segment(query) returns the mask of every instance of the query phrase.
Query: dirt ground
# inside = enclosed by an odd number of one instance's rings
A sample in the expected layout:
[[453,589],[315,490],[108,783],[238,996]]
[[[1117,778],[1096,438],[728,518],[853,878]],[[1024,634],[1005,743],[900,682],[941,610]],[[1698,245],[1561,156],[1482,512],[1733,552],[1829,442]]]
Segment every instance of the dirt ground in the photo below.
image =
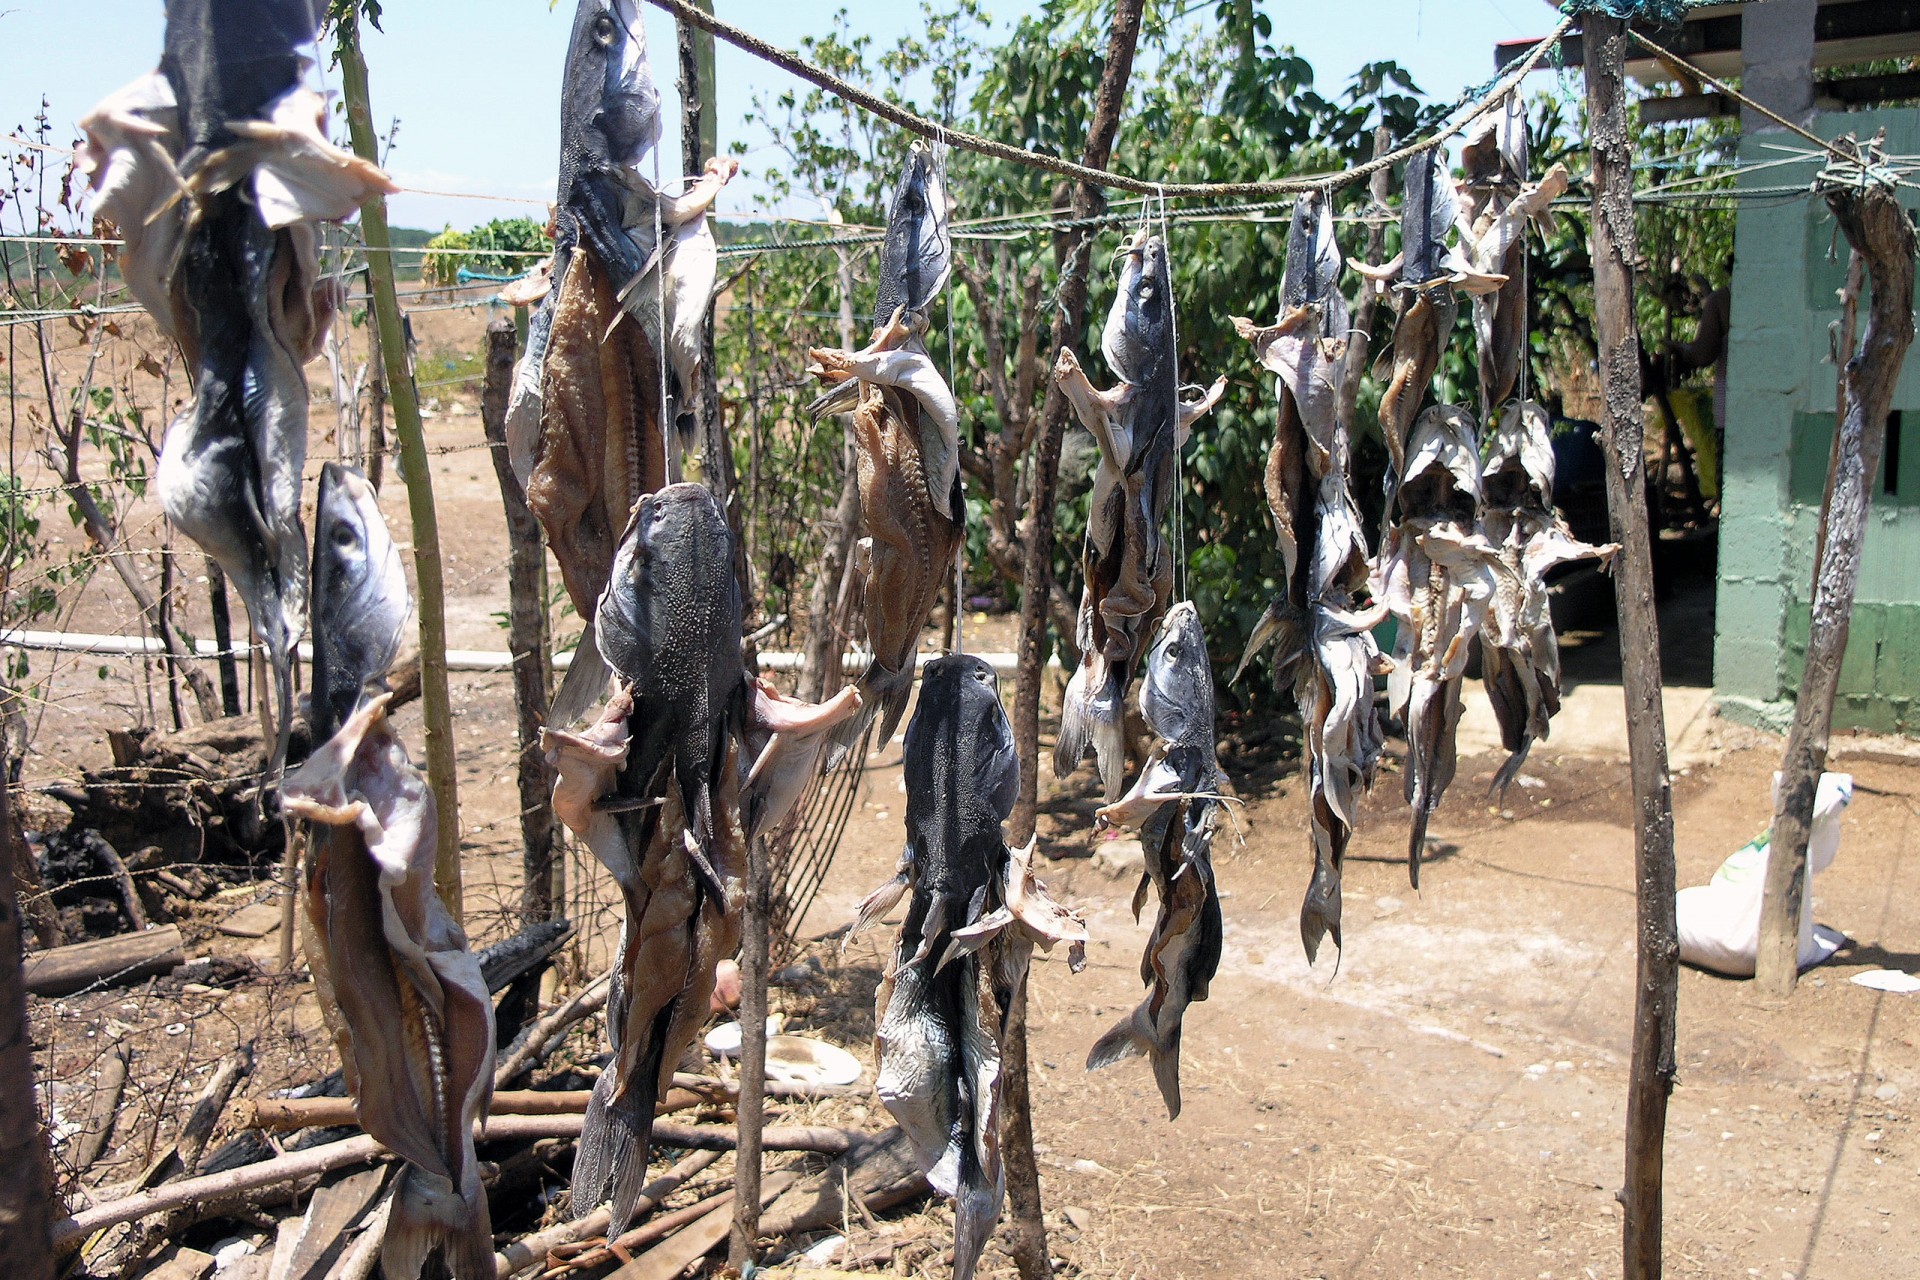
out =
[[[1384,772],[1357,831],[1346,880],[1346,953],[1307,967],[1296,921],[1309,864],[1304,789],[1290,761],[1229,754],[1222,760],[1242,804],[1215,847],[1228,947],[1209,1000],[1186,1015],[1183,1116],[1170,1124],[1143,1064],[1085,1073],[1086,1048],[1139,999],[1138,956],[1147,931],[1127,911],[1134,884],[1119,847],[1091,834],[1089,770],[1059,788],[1044,778],[1043,873],[1056,894],[1085,910],[1095,940],[1077,977],[1058,958],[1037,964],[1032,998],[1035,1125],[1055,1254],[1076,1274],[1104,1277],[1602,1277],[1619,1275],[1619,1187],[1635,954],[1630,796],[1622,745],[1582,754],[1542,749],[1499,810],[1483,798],[1497,760],[1469,758],[1438,816],[1421,893],[1408,888],[1398,774]],[[1817,919],[1846,932],[1850,944],[1782,1006],[1759,999],[1746,983],[1684,971],[1667,1153],[1666,1236],[1669,1275],[1878,1280],[1911,1272],[1920,1253],[1920,1158],[1911,1107],[1920,1096],[1920,1004],[1846,981],[1862,969],[1920,967],[1920,766],[1843,744],[1839,761],[1858,781],[1837,862],[1816,883]],[[249,1092],[315,1078],[329,1063],[304,984],[214,980],[36,1004],[36,1039],[57,1100],[88,1076],[112,1017],[142,1034],[134,1090],[159,1114],[197,1087],[195,1070],[166,1073],[170,1043],[206,1038],[194,1062],[211,1062],[213,1043],[251,1033],[277,1036]],[[444,386],[429,430],[446,566],[451,646],[503,649],[505,526],[468,385]],[[512,692],[504,674],[453,675],[470,928],[481,943],[511,932],[517,888]],[[1703,883],[1721,859],[1766,825],[1777,740],[1719,724],[1704,760],[1674,778],[1681,885]],[[30,789],[106,759],[105,732],[153,714],[138,661],[34,655],[35,673],[51,671],[23,781]],[[904,801],[896,740],[869,767],[847,835],[800,933],[837,931],[898,857]],[[815,947],[830,1000],[782,993],[795,1028],[869,1052],[870,994],[889,938],[879,929],[847,950]],[[61,625],[133,635],[138,625],[118,583],[101,574]],[[193,953],[266,959],[277,944],[216,935],[215,916],[271,891],[261,888],[192,914]],[[614,925],[604,884],[578,850],[569,856],[569,905],[591,934]],[[423,352],[476,350],[481,315],[444,311],[419,322]],[[134,1171],[152,1133],[120,1136],[101,1168]],[[969,624],[970,648],[1006,647],[1004,621]],[[403,488],[389,483],[383,502],[398,533],[407,528]],[[156,543],[152,513],[133,509],[135,545]],[[317,411],[313,465],[329,455]],[[1012,1275],[1004,1257],[990,1250],[989,1271]],[[417,748],[418,711],[400,719]],[[604,938],[574,960],[591,969]]]

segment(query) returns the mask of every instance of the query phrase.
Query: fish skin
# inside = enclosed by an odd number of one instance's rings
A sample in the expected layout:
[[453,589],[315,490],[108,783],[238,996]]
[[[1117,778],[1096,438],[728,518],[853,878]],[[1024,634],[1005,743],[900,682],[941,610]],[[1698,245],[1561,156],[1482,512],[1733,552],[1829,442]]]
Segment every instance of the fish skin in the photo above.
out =
[[1558,565],[1593,558],[1608,567],[1618,544],[1590,545],[1576,540],[1552,504],[1554,469],[1548,414],[1535,402],[1511,403],[1502,415],[1482,468],[1481,528],[1504,565],[1480,639],[1483,680],[1510,757],[1496,774],[1489,791],[1501,795],[1522,767],[1534,743],[1545,739],[1560,702],[1559,659],[1544,574]]
[[768,681],[755,677],[752,684],[744,736],[743,766],[747,771],[742,786],[742,814],[749,843],[779,828],[819,768],[832,729],[858,712],[861,697],[855,687],[847,686],[821,704],[810,704],[786,696]]
[[1422,414],[1410,437],[1408,467],[1397,497],[1401,513],[1389,531],[1377,564],[1373,594],[1388,606],[1399,622],[1389,694],[1390,707],[1406,721],[1408,746],[1405,791],[1414,814],[1409,841],[1409,875],[1416,889],[1427,824],[1452,778],[1456,761],[1455,739],[1464,673],[1471,645],[1483,625],[1505,567],[1479,527],[1481,477],[1474,422],[1469,414],[1455,406],[1435,406]]
[[881,250],[874,326],[883,326],[897,311],[924,318],[950,275],[951,259],[947,197],[930,149],[921,141],[912,143],[889,207],[887,227]]
[[1118,286],[1103,332],[1102,350],[1119,383],[1106,392],[1093,387],[1070,348],[1061,348],[1053,372],[1077,417],[1095,438],[1100,457],[1093,480],[1082,560],[1084,584],[1078,626],[1082,664],[1069,684],[1053,760],[1056,776],[1070,776],[1091,743],[1108,803],[1119,797],[1125,765],[1121,704],[1171,594],[1175,567],[1162,529],[1172,500],[1175,462],[1192,423],[1224,395],[1224,376],[1197,401],[1183,403],[1178,395],[1169,264],[1162,241],[1143,232],[1135,236],[1122,257]]
[[[1141,961],[1141,976],[1149,991],[1140,1005],[1099,1038],[1087,1056],[1087,1070],[1100,1069],[1135,1053],[1148,1056],[1171,1121],[1180,1114],[1179,1066],[1184,1014],[1190,1003],[1206,999],[1224,947],[1222,914],[1210,853],[1220,803],[1209,794],[1219,787],[1214,731],[1215,697],[1205,640],[1194,605],[1183,600],[1167,611],[1147,658],[1139,698],[1140,712],[1155,740],[1147,762],[1127,797],[1098,811],[1096,821],[1115,821],[1137,828],[1146,858],[1146,877],[1158,896],[1159,912]],[[1136,920],[1143,901],[1135,895]]]
[[[857,380],[859,389],[853,422],[865,561],[865,611],[873,658],[857,683],[862,706],[832,732],[829,768],[843,760],[877,719],[879,742],[890,739],[911,699],[916,649],[934,603],[950,579],[963,532],[951,514],[964,510],[955,443],[950,475],[942,476],[945,460],[929,452],[928,439],[953,439],[939,419],[952,397],[901,315],[896,317],[863,352],[811,349],[809,371],[832,387]],[[905,362],[888,360],[890,353],[905,353]]]
[[740,595],[732,570],[732,537],[718,503],[703,485],[685,483],[667,486],[639,501],[617,554],[611,579],[596,614],[599,643],[612,669],[631,683],[638,732],[624,779],[651,779],[665,761],[685,811],[690,857],[712,895],[724,893],[711,854],[719,822],[714,794],[727,779],[724,763],[744,710],[747,688],[740,653],[742,632]]
[[1001,828],[1017,796],[1020,767],[992,668],[975,655],[951,655],[927,664],[917,705],[907,730],[903,766],[907,787],[907,844],[900,875],[862,905],[861,921],[869,923],[909,889],[912,899],[876,1004],[877,1090],[906,1135],[932,1187],[955,1201],[955,1277],[969,1280],[998,1216],[1005,1192],[999,1141],[1000,1045],[1011,1003],[1034,947],[1068,941],[1074,969],[1084,962],[1085,932],[1076,915],[1051,901],[1031,873],[1031,850],[1008,851]]
[[313,824],[305,880],[310,959],[362,1128],[409,1162],[383,1246],[383,1269],[390,1280],[412,1280],[436,1246],[456,1280],[475,1280],[492,1274],[492,1236],[471,1132],[490,1102],[494,1064],[493,1010],[485,979],[463,932],[438,898],[433,881],[437,820],[434,797],[386,719],[387,694],[361,704],[331,739],[284,779],[286,812]]
[[312,560],[312,617],[314,621],[310,723],[314,740],[325,742],[352,714],[370,683],[381,681],[398,654],[413,607],[401,559],[378,505],[377,494],[359,470],[331,461],[322,466],[315,508],[315,539]]

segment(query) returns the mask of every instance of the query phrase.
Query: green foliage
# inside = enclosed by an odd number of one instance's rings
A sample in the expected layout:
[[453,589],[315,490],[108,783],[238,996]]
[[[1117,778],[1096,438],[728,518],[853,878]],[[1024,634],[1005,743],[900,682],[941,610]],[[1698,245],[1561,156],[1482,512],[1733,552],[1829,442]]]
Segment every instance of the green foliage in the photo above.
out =
[[[449,226],[426,242],[426,252],[420,267],[422,279],[432,287],[452,287],[459,282],[458,275],[461,268],[492,275],[509,275],[524,272],[539,259],[528,254],[550,254],[553,244],[544,226],[530,217],[496,219],[467,231],[457,231]],[[458,250],[463,252],[434,252],[438,250]]]

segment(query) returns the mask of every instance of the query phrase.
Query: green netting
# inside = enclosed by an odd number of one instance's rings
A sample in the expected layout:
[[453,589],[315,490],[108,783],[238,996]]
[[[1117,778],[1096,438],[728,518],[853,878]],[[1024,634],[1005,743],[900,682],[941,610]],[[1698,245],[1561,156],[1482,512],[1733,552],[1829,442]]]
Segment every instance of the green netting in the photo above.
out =
[[1561,12],[1572,15],[1588,13],[1604,13],[1616,18],[1659,24],[1677,24],[1683,19],[1684,12],[1700,0],[1564,0],[1560,7]]

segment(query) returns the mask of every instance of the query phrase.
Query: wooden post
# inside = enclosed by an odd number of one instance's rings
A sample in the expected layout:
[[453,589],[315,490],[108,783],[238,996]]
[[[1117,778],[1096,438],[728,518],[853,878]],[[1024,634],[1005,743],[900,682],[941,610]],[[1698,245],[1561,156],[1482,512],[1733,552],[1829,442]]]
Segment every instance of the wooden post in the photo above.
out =
[[[1069,406],[1059,383],[1048,377],[1029,499],[1030,505],[1025,534],[1016,689],[1012,718],[1021,783],[1010,823],[1010,844],[1023,846],[1032,836],[1035,824],[1039,770],[1039,706],[1046,651],[1047,604],[1052,584],[1052,546],[1056,524],[1055,504],[1060,452]],[[1143,0],[1119,0],[1115,8],[1083,164],[1104,170],[1110,158],[1138,38]],[[1078,224],[1055,242],[1061,272],[1048,352],[1053,353],[1080,338],[1085,326],[1093,228]],[[1071,217],[1082,224],[1105,207],[1100,189],[1083,182],[1073,188]]]
[[[1040,697],[1047,642],[1047,604],[1051,591],[1057,478],[1068,405],[1059,383],[1049,378],[1029,495],[1030,507],[1025,534],[1017,676],[1012,719],[1020,771],[1019,792],[1010,822],[1011,844],[1024,845],[1033,835],[1037,814]],[[1002,1140],[1011,1215],[1011,1252],[1023,1280],[1041,1280],[1052,1275],[1033,1142],[1027,1064],[1027,976],[1024,971],[1014,991],[1002,1056],[1004,1114]],[[1140,29],[1143,0],[1117,0],[1083,163],[1105,169],[1111,154]],[[1057,241],[1061,273],[1049,347],[1050,353],[1078,340],[1085,327],[1093,230],[1082,224]],[[1104,195],[1090,183],[1078,183],[1072,192],[1072,217],[1077,220],[1092,218],[1104,205]]]
[[[1826,766],[1833,708],[1859,573],[1861,549],[1873,484],[1880,465],[1891,398],[1914,334],[1913,317],[1915,233],[1903,210],[1886,187],[1870,178],[1829,189],[1825,197],[1850,245],[1855,262],[1864,261],[1869,284],[1869,314],[1863,339],[1840,372],[1843,415],[1837,423],[1814,578],[1809,636],[1794,717],[1787,739],[1773,822],[1756,965],[1756,982],[1764,994],[1785,998],[1797,984],[1799,933],[1810,830],[1819,779]],[[1835,145],[1852,150],[1863,166],[1885,162],[1875,144],[1862,157],[1856,140],[1847,136]]]
[[[394,267],[384,196],[376,194],[362,206],[361,223],[368,259],[370,292],[408,496],[417,584],[426,770],[439,810],[434,884],[455,920],[463,919],[457,781],[446,663],[443,574],[430,467],[394,282]],[[377,141],[372,122],[366,66],[358,40],[358,5],[352,5],[336,25],[336,48],[353,151],[377,164]]]
[[729,1267],[737,1274],[746,1274],[749,1263],[754,1262],[760,1220],[765,1083],[766,1035],[772,875],[770,851],[765,840],[756,840],[751,850],[740,956],[742,996],[739,1012],[742,1034],[738,1097],[736,1105],[737,1135],[734,1208],[729,1249]]
[[545,556],[540,530],[506,454],[505,418],[512,382],[516,343],[514,322],[504,314],[493,319],[487,326],[481,409],[484,430],[505,509],[509,541],[509,640],[515,695],[519,752],[517,774],[523,853],[523,917],[527,922],[551,920],[557,911],[553,875],[555,835],[550,802],[552,777],[539,745],[539,735],[548,713],[550,658],[543,587]]
[[1632,264],[1636,250],[1632,200],[1632,154],[1626,126],[1624,71],[1626,23],[1591,10],[1584,16],[1585,68],[1593,160],[1592,247],[1596,323],[1603,388],[1604,440],[1609,456],[1606,478],[1612,539],[1623,548],[1614,569],[1635,823],[1638,942],[1636,997],[1625,1136],[1623,1252],[1625,1280],[1652,1280],[1661,1274],[1662,1200],[1664,1126],[1673,1081],[1678,969],[1671,788],[1668,772],[1658,632],[1645,497],[1644,422],[1638,337],[1634,322]]
[[224,572],[211,556],[204,556],[215,642],[219,653],[217,661],[222,708],[227,716],[238,716],[242,711],[236,658],[233,652],[233,641],[227,585]]
[[[9,865],[0,876],[0,1167],[8,1172],[0,1181],[0,1265],[13,1280],[52,1280],[50,1189],[45,1146],[36,1104],[32,1045],[27,1023],[27,997],[22,964],[23,941],[15,875]],[[0,852],[13,848],[10,808],[12,775],[4,738],[0,738]]]

